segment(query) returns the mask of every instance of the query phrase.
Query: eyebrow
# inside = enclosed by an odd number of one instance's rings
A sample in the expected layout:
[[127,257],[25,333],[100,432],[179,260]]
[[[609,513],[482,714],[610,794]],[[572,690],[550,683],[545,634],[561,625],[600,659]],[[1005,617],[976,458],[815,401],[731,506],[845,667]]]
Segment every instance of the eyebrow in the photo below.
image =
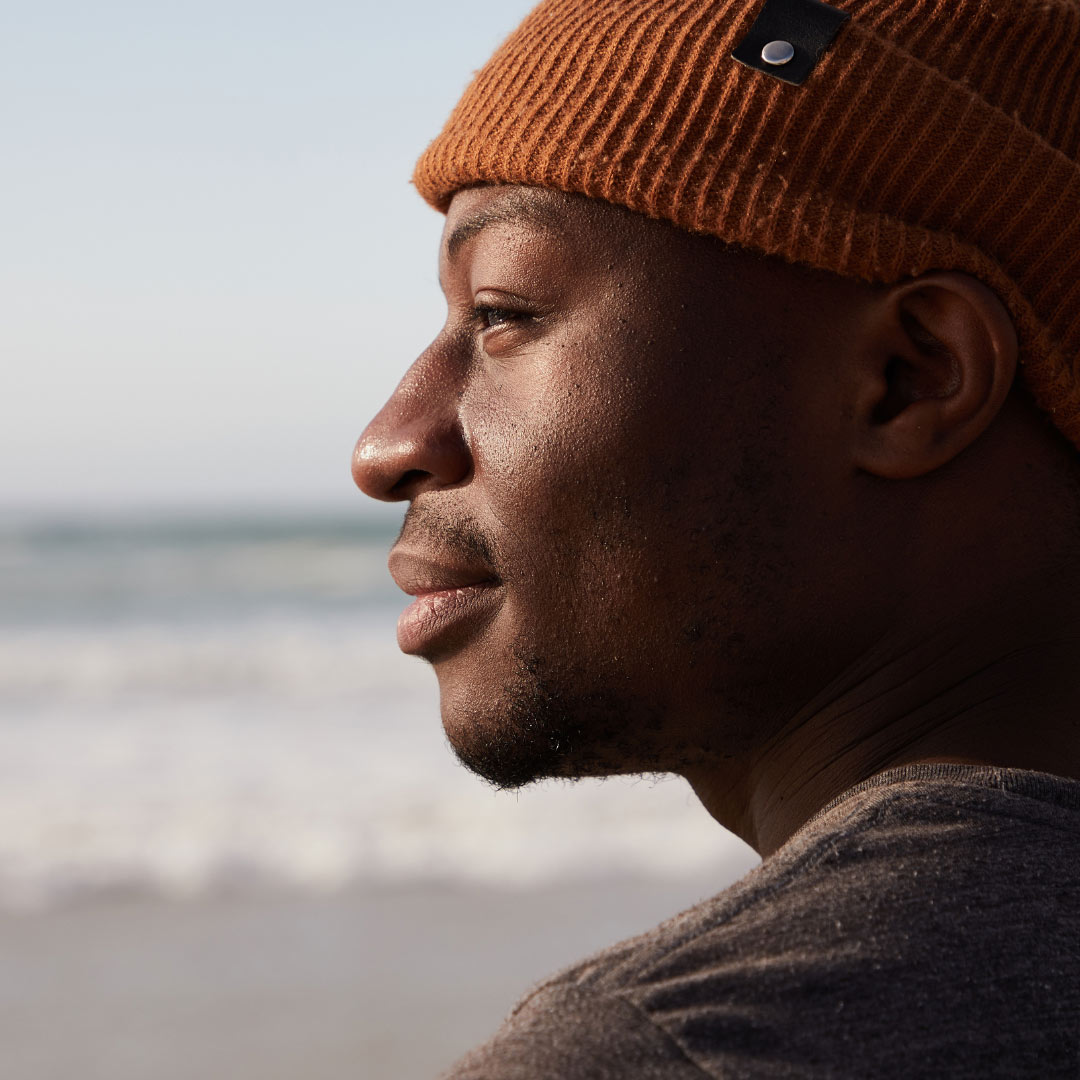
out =
[[524,221],[549,230],[558,231],[559,219],[553,211],[537,202],[518,197],[499,207],[481,211],[460,221],[447,237],[446,244],[447,255],[452,259],[464,244],[486,228],[502,223]]

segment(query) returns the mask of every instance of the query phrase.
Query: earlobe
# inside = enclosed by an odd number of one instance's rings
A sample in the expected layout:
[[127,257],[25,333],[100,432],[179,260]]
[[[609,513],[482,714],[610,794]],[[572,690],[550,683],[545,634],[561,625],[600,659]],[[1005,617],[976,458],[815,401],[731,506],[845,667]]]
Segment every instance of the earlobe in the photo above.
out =
[[1009,313],[992,289],[969,275],[952,271],[930,273],[879,294],[866,326],[857,410],[856,461],[861,470],[889,479],[906,479],[924,475],[946,464],[978,439],[998,415],[1014,382],[1018,358],[1017,336]]

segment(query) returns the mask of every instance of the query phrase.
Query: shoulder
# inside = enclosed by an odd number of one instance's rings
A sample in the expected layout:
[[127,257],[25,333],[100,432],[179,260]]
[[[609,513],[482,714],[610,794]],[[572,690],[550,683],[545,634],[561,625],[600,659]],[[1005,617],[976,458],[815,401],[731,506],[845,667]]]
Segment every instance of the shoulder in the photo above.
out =
[[[1040,788],[1035,774],[937,776],[914,769],[861,786],[827,809],[778,852],[735,886],[648,932],[589,958],[554,977],[525,999],[493,1042],[476,1052],[483,1069],[451,1073],[455,1079],[638,1076],[646,1077],[991,1076],[1072,1076],[1080,1063],[1080,947],[1080,888],[1080,784]],[[492,1069],[494,1060],[532,1062],[519,1072]]]

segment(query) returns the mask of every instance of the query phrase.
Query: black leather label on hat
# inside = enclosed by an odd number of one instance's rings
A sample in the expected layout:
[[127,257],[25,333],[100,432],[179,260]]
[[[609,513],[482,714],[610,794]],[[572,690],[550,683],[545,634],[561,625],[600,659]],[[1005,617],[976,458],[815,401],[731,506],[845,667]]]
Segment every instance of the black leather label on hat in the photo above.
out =
[[801,85],[811,73],[850,15],[818,0],[766,0],[763,8],[747,35],[731,54],[734,59],[747,66],[794,85]]

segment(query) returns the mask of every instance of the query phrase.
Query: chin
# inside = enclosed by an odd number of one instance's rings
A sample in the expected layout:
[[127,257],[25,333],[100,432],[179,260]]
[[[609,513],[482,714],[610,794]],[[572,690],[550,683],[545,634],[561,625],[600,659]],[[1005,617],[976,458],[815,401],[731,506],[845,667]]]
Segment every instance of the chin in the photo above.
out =
[[633,734],[657,729],[655,724],[642,723],[642,707],[614,691],[591,684],[581,672],[559,671],[552,663],[534,655],[517,655],[505,680],[494,685],[480,685],[480,679],[464,682],[440,671],[441,705],[444,730],[453,751],[466,767],[498,789],[516,789],[546,778],[578,778],[664,770]]
[[507,684],[498,695],[442,692],[442,711],[443,725],[449,744],[461,763],[478,776],[499,789],[517,789],[537,781],[566,774],[582,736],[573,718],[552,707],[552,703],[527,694],[516,684]]

